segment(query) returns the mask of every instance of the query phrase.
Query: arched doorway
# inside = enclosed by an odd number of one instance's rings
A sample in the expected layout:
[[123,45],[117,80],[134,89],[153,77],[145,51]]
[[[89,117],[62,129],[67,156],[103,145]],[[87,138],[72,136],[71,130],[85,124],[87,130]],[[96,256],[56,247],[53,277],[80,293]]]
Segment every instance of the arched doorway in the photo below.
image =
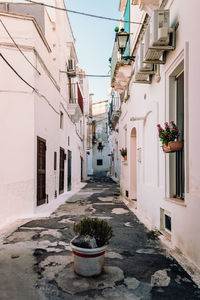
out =
[[137,200],[137,163],[136,154],[137,150],[136,133],[136,128],[134,127],[131,132],[131,136],[130,151],[131,149],[130,158],[130,199],[135,200]]

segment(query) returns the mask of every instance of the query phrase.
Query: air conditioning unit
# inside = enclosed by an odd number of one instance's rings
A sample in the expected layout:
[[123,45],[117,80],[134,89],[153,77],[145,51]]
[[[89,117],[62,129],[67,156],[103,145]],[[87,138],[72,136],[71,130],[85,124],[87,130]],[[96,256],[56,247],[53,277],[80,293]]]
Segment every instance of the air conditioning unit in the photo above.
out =
[[169,10],[155,10],[150,21],[150,46],[165,46],[169,45],[169,20],[170,14]]
[[[175,47],[175,33],[173,29],[169,27],[169,19],[170,17],[169,10],[155,10],[153,13],[148,26],[145,33],[144,44],[144,62],[163,63],[165,63],[165,55],[164,55],[166,51],[173,50]],[[163,58],[160,60],[161,56]]]
[[151,73],[153,70],[153,64],[151,63],[146,63],[142,62],[144,61],[144,43],[141,43],[138,50],[137,55],[138,56],[137,63],[137,71],[141,73],[143,72],[147,73]]
[[144,63],[144,43],[141,43],[138,49],[135,61],[135,74],[134,78],[135,82],[146,83],[150,83],[150,74],[154,74],[154,65],[151,63]]
[[74,59],[68,59],[67,71],[68,75],[74,77],[72,76],[76,76],[76,68]]

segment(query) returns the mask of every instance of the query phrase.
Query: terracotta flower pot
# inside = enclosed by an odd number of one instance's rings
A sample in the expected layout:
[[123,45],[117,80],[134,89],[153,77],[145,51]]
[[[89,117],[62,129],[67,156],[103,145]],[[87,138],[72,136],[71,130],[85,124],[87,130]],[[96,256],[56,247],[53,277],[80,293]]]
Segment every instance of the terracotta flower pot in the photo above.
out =
[[183,144],[183,142],[181,141],[172,141],[174,142],[169,142],[167,146],[163,144],[162,147],[163,147],[163,151],[166,153],[170,153],[182,150]]
[[124,156],[124,161],[128,160],[127,159],[127,156]]

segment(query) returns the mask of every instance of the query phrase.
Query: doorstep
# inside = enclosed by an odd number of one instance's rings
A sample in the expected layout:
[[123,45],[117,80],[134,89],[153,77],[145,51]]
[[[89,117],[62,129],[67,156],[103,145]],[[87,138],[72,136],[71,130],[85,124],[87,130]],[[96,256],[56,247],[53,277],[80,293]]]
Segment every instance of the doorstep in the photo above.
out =
[[87,183],[83,182],[82,182],[76,186],[77,187],[70,191],[67,191],[61,194],[56,198],[52,199],[49,203],[45,203],[44,205],[39,206],[35,208],[35,212],[34,217],[47,217],[57,209],[60,205],[64,203],[71,197],[82,189]]

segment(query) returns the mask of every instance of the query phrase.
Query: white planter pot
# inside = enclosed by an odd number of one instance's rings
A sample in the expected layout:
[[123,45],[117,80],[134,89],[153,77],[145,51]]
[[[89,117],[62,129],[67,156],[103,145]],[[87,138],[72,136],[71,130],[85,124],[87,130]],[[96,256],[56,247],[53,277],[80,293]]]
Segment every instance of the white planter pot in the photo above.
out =
[[70,244],[74,258],[74,271],[78,274],[87,277],[98,275],[102,272],[104,261],[104,256],[107,245],[99,248],[90,249],[86,248],[81,248],[74,246],[71,242]]

